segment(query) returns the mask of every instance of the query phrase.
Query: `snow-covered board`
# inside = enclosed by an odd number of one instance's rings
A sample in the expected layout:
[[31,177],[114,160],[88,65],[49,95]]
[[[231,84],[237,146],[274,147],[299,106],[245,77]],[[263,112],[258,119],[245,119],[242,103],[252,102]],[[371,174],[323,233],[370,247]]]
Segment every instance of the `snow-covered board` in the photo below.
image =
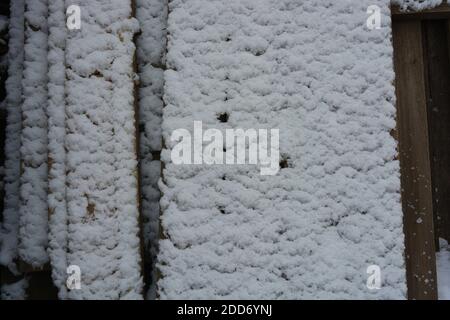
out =
[[59,298],[64,300],[67,296],[66,282],[67,276],[67,217],[66,194],[66,157],[65,134],[66,130],[65,85],[66,74],[65,57],[65,49],[67,32],[66,25],[66,8],[64,0],[51,0],[49,6],[48,27],[49,31],[48,42],[48,61],[49,65],[48,82],[48,104],[47,108],[48,124],[48,175],[49,183],[48,187],[49,227],[49,253],[53,280],[59,291]]
[[19,223],[19,255],[22,261],[34,268],[39,268],[48,262],[47,248],[48,244],[48,212],[47,197],[48,183],[47,148],[48,144],[47,133],[47,116],[46,112],[48,97],[47,92],[48,70],[48,47],[47,43],[48,31],[47,17],[48,13],[47,0],[25,0],[25,34],[24,57],[24,67],[22,83],[23,91],[21,144],[21,165]]
[[[159,268],[162,274],[158,284],[160,297],[164,299],[229,298],[238,299],[373,298],[398,299],[406,296],[402,211],[400,201],[399,163],[396,159],[396,142],[389,133],[395,126],[395,104],[390,21],[390,0],[340,1],[208,0],[174,1],[169,2],[168,44],[163,135],[167,147],[162,157],[167,166],[163,173],[162,224],[167,239],[160,241]],[[250,166],[207,166],[173,165],[169,154],[175,143],[170,140],[171,132],[180,128],[192,130],[194,120],[202,120],[204,128],[279,128],[283,167],[277,176],[260,176],[257,168]],[[366,28],[367,8],[372,5],[379,6],[384,27],[377,31]],[[383,279],[382,290],[370,290],[366,285],[369,265],[379,265]],[[217,114],[229,114],[227,121],[219,122]]]
[[134,99],[133,95],[134,83],[133,57],[135,50],[133,37],[138,28],[137,22],[132,16],[131,0],[98,0],[86,2],[79,0],[70,3],[80,7],[82,16],[81,29],[69,32],[66,41],[66,151],[66,190],[68,229],[67,242],[67,264],[79,266],[82,274],[82,286],[80,290],[70,290],[68,299],[142,299],[142,283],[138,217],[137,157],[136,153]]
[[24,35],[24,0],[18,0],[12,2],[10,7],[9,42],[8,63],[9,61],[8,72],[9,76],[6,82],[6,89],[7,93],[6,104],[7,117],[5,135],[5,142],[4,203],[3,219],[0,231],[0,264],[6,266],[16,274],[18,271],[15,262],[18,256],[19,205],[20,165],[20,151],[22,86]]

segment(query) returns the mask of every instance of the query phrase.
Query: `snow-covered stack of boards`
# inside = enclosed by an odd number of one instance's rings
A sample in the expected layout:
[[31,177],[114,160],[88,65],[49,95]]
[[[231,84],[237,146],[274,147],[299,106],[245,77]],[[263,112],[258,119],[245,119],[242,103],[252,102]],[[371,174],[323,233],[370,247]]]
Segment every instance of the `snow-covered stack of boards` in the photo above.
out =
[[[62,0],[13,0],[11,6],[9,69],[7,108],[8,113],[6,137],[5,190],[5,209],[1,232],[0,262],[16,275],[25,270],[37,270],[51,266],[53,279],[61,299],[138,299],[143,297],[139,219],[138,169],[134,89],[136,78],[134,64],[135,46],[133,39],[139,28],[131,0],[66,1]],[[78,266],[82,275],[82,285],[80,290],[66,290],[67,266]],[[66,27],[66,9],[74,4],[80,8],[81,28],[70,30]]]
[[[396,143],[390,132],[395,126],[395,106],[393,56],[391,40],[390,0],[320,0],[308,1],[286,0],[173,0],[169,2],[167,69],[165,75],[163,133],[166,149],[161,153],[164,164],[162,191],[162,226],[166,239],[160,241],[159,267],[161,275],[158,285],[161,298],[168,299],[307,299],[401,299],[406,297],[404,242],[400,196],[399,164],[396,158]],[[175,165],[169,157],[177,141],[171,141],[171,133],[180,128],[193,131],[194,121],[203,121],[203,129],[280,129],[281,171],[275,176],[261,176],[256,166],[207,166]],[[441,0],[394,0],[404,9],[421,9],[439,4]],[[367,27],[367,9],[374,4],[380,9],[382,28],[372,30]],[[366,283],[373,264],[379,267],[383,281],[381,290],[371,290]]]

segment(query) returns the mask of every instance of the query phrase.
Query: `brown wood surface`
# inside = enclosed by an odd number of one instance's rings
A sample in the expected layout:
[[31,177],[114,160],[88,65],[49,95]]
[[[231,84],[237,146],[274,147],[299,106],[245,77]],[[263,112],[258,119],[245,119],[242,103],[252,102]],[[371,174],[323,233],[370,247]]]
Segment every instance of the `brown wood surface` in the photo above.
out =
[[394,58],[396,77],[397,111],[397,122],[399,138],[399,155],[401,168],[402,200],[404,217],[405,239],[406,250],[405,255],[407,274],[408,295],[409,299],[437,299],[435,248],[433,226],[432,198],[429,153],[425,84],[422,43],[422,34],[421,22],[417,20],[396,21],[393,25]]
[[436,249],[439,249],[439,238],[443,238],[449,240],[450,228],[450,221],[449,217],[450,209],[450,96],[450,65],[447,34],[448,24],[446,20],[432,20],[423,22],[424,50],[426,56],[427,102],[430,150],[431,172],[433,199],[434,223]]

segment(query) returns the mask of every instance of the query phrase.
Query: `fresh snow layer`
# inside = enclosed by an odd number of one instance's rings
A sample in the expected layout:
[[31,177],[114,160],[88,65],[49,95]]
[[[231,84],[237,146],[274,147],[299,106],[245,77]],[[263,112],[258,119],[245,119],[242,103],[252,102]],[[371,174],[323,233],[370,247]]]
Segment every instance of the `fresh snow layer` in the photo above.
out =
[[81,30],[69,32],[66,41],[66,158],[66,186],[68,230],[67,247],[67,264],[80,266],[82,276],[82,289],[68,292],[69,299],[141,299],[143,286],[140,264],[140,255],[136,144],[135,132],[133,55],[135,51],[133,37],[138,28],[138,23],[132,16],[131,0],[105,0],[85,1],[79,0],[70,2],[80,6],[82,14]]
[[444,239],[440,239],[440,251],[436,253],[437,272],[438,288],[438,294],[440,300],[450,300],[450,247],[448,243]]
[[48,124],[48,175],[49,183],[48,187],[49,225],[49,253],[52,269],[52,278],[59,291],[59,299],[66,299],[67,260],[66,262],[67,240],[66,178],[65,125],[65,65],[66,17],[64,0],[53,0],[48,2],[49,8],[48,25],[49,29],[48,44],[48,60],[49,64],[48,77],[48,104],[47,108]]
[[159,236],[159,217],[160,209],[159,205],[160,193],[157,185],[161,171],[161,162],[154,157],[155,153],[160,152],[162,147],[161,127],[163,103],[162,97],[163,93],[163,76],[165,59],[166,43],[167,5],[167,0],[136,0],[136,16],[140,24],[141,32],[137,40],[137,53],[139,77],[139,112],[141,193],[142,200],[143,230],[145,249],[145,256],[150,265],[150,270],[146,270],[150,287],[147,297],[152,300],[156,295],[156,270],[155,265]]
[[47,121],[46,110],[48,98],[47,93],[48,65],[47,58],[47,41],[48,29],[47,22],[48,8],[46,0],[25,0],[25,34],[24,57],[24,67],[22,83],[23,89],[21,145],[21,164],[19,222],[19,256],[25,262],[34,267],[42,267],[48,260],[48,255],[46,251],[48,243],[48,217],[47,194],[48,181],[47,152]]
[[[157,266],[161,272],[158,286],[161,299],[306,299],[403,299],[406,295],[402,214],[400,199],[399,163],[396,159],[396,143],[390,134],[395,125],[395,114],[389,0],[328,0],[306,1],[284,0],[174,0],[169,2],[167,70],[165,76],[163,135],[167,149],[163,151],[162,159],[166,164],[161,185],[162,225],[165,239],[161,240]],[[174,165],[170,160],[170,152],[174,145],[170,138],[172,131],[181,127],[192,131],[195,120],[202,120],[204,128],[280,128],[280,155],[290,165],[275,176],[261,176],[255,166],[210,166]],[[382,9],[383,28],[371,31],[366,28],[367,7],[376,4]],[[382,286],[381,290],[369,290],[366,285],[367,267],[374,264],[381,268]],[[227,123],[218,122],[218,115],[225,112],[230,115]]]
[[391,3],[399,6],[401,10],[410,10],[415,11],[433,8],[443,3],[445,1],[441,0],[391,0]]
[[19,280],[16,282],[9,284],[2,284],[0,291],[0,300],[25,300],[27,296],[26,291],[28,287],[28,281],[26,278]]
[[5,149],[4,190],[5,194],[4,199],[4,204],[3,219],[0,230],[0,264],[9,267],[10,270],[17,273],[16,267],[13,261],[17,258],[18,242],[19,216],[19,192],[20,170],[20,150],[21,116],[22,85],[24,37],[24,0],[11,1],[10,12],[9,37],[8,68],[8,78],[6,82],[6,89],[7,93],[6,104],[7,117],[5,135]]

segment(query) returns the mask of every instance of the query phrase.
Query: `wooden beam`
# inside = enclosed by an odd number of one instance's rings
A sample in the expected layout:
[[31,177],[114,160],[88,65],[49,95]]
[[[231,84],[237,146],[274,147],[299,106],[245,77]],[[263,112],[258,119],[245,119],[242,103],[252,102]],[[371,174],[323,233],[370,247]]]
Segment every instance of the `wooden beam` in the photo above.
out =
[[427,102],[431,168],[431,175],[432,181],[435,241],[437,250],[439,247],[439,238],[443,238],[450,241],[450,171],[450,128],[448,125],[450,121],[450,64],[448,46],[447,31],[448,25],[446,20],[432,20],[423,22],[424,36],[424,53],[426,57]]
[[418,11],[403,11],[397,6],[391,6],[391,14],[393,20],[400,20],[417,19],[421,20],[440,19],[446,19],[450,18],[450,4],[444,3],[434,8]]
[[426,100],[422,40],[422,29],[420,20],[409,20],[393,23],[394,59],[396,78],[397,112],[397,121],[399,137],[399,154],[401,169],[402,199],[404,218],[408,295],[409,299],[437,299],[436,269],[432,203],[430,164],[429,156]]

